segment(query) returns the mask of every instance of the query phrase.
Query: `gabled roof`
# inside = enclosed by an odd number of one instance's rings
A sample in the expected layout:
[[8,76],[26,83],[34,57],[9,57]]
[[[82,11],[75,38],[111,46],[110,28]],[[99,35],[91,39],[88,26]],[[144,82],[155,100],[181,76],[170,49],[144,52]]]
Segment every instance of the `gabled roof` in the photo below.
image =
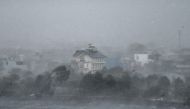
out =
[[92,58],[105,58],[107,57],[100,52],[96,50],[97,51],[89,50],[91,49],[87,49],[85,50],[77,50],[74,54],[73,56],[76,57],[82,55],[87,55],[91,57]]

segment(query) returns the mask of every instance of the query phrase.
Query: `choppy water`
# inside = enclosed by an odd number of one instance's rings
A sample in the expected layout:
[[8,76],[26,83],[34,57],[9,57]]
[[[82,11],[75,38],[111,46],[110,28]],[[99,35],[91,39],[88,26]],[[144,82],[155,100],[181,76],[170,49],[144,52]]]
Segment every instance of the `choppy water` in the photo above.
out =
[[[105,101],[94,101],[82,103],[78,103],[75,101],[70,101],[54,100],[27,100],[21,99],[23,100],[11,99],[5,99],[1,98],[0,101],[0,109],[179,109],[173,106],[165,107],[161,107],[150,105],[142,105],[127,104],[115,102]],[[182,109],[181,107],[180,109]],[[185,107],[184,109],[186,109]]]

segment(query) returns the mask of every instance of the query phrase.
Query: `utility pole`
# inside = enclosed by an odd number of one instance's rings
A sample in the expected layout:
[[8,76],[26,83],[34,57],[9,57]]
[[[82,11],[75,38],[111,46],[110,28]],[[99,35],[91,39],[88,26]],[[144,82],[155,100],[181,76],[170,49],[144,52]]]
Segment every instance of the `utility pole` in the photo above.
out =
[[184,26],[182,26],[178,31],[178,48],[181,49],[182,47],[182,41],[181,36],[182,38],[182,32],[184,28]]
[[178,48],[180,51],[181,47],[181,30],[178,30]]

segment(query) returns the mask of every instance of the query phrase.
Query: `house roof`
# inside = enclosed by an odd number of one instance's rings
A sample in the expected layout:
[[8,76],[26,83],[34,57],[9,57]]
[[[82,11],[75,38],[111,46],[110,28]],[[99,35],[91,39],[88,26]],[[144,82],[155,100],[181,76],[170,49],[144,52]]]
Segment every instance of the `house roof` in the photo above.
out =
[[87,55],[91,57],[92,58],[103,58],[107,57],[100,52],[96,50],[95,51],[90,49],[85,49],[87,50],[77,50],[74,54],[73,56],[76,57],[82,55]]

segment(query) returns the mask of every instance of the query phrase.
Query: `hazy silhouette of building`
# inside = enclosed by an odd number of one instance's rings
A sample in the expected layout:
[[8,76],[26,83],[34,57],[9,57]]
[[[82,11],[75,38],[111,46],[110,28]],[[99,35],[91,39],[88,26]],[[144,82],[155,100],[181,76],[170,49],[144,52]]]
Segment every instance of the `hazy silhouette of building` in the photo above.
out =
[[105,65],[106,61],[105,60],[106,56],[104,55],[99,51],[98,51],[96,47],[90,44],[89,43],[89,47],[87,49],[83,50],[78,50],[74,53],[72,62],[74,67],[75,67],[76,71],[82,73],[90,73],[88,72],[92,73],[97,72],[97,71],[102,70]]

